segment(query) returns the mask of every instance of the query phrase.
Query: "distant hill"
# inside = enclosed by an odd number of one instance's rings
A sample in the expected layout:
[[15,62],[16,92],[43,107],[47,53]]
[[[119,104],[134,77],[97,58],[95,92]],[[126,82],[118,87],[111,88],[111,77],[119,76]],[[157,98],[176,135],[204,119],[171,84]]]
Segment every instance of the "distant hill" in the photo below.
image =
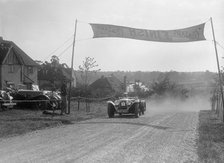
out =
[[[207,71],[203,72],[180,72],[174,71],[164,72],[154,71],[150,72],[144,71],[146,72],[140,71],[133,72],[131,71],[102,71],[100,72],[94,73],[90,73],[89,76],[89,84],[90,84],[102,76],[106,77],[111,75],[112,74],[117,77],[117,78],[123,82],[125,75],[127,78],[127,82],[133,82],[137,80],[139,80],[147,85],[151,83],[156,81],[165,76],[169,77],[170,81],[172,81],[178,84],[182,84],[184,85],[196,83],[206,83],[207,85],[210,83],[214,83],[214,79],[217,77],[217,73]],[[82,83],[81,77],[81,73],[77,71],[76,70],[77,83]]]

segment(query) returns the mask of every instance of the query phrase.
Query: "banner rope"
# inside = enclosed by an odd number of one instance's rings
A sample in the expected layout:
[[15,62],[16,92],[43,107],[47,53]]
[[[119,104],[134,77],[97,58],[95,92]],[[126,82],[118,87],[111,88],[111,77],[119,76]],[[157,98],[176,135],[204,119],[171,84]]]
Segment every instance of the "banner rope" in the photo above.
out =
[[90,38],[80,39],[76,39],[75,41],[79,42],[80,41],[84,41],[93,39],[93,37],[88,37]]
[[208,18],[205,22],[205,23],[210,22],[210,18]]
[[89,24],[89,22],[88,22],[77,20],[78,23]]
[[58,55],[57,56],[59,57],[63,55],[61,54],[63,54],[72,46],[72,42],[70,45],[65,48],[67,49],[65,49]]
[[[217,45],[218,44],[223,50],[224,48],[220,43],[216,41]],[[213,39],[213,41],[214,41],[214,40]]]
[[72,39],[73,35],[72,35],[58,47],[49,54],[44,60],[46,60],[49,56],[50,58],[50,55],[54,54],[56,52],[69,41]]

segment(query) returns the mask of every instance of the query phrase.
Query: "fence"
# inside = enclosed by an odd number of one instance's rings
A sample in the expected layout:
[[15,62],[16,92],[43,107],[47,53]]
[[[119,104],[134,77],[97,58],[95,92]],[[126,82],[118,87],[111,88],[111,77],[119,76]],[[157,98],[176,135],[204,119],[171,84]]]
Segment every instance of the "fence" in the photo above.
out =
[[[86,112],[90,112],[90,104],[93,102],[100,102],[114,99],[115,98],[114,94],[113,96],[111,96],[103,98],[90,98],[78,96],[79,97],[71,97],[71,99],[70,100],[75,102],[76,100],[77,104],[77,110],[80,110],[80,103],[85,103]],[[49,109],[47,104],[49,102],[54,102],[56,103],[60,101],[61,100],[50,99],[48,100],[5,100],[1,102],[5,104],[0,104],[0,110],[2,107],[2,105],[13,105],[21,103],[30,103],[34,104],[38,103],[42,103],[42,107],[44,107],[46,111],[47,110]],[[56,110],[60,109],[62,108],[57,108],[53,107],[53,104],[52,107],[50,109],[54,111],[53,112]]]
[[114,96],[107,97],[103,98],[91,98],[83,97],[77,96],[79,97],[71,97],[71,101],[77,101],[77,109],[80,110],[80,102],[85,102],[86,108],[86,112],[89,112],[90,110],[90,104],[93,102],[100,102],[114,99]]

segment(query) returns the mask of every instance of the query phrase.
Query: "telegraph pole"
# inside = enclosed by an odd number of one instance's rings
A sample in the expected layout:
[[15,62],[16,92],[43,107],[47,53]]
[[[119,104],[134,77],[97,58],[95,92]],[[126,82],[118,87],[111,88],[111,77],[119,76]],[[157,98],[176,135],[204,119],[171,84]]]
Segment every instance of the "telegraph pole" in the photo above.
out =
[[77,24],[77,20],[76,18],[75,25],[74,35],[73,44],[72,53],[71,66],[70,81],[69,85],[69,89],[68,104],[68,114],[70,114],[70,110],[71,96],[71,89],[72,79],[73,69],[74,55],[75,41],[76,36]]
[[215,50],[216,56],[217,65],[219,78],[219,83],[221,94],[222,105],[223,113],[222,117],[223,116],[222,118],[224,122],[224,100],[223,91],[222,82],[222,78],[220,69],[218,55],[216,43],[214,29],[213,25],[212,18],[210,18],[211,22],[212,31],[214,43]]

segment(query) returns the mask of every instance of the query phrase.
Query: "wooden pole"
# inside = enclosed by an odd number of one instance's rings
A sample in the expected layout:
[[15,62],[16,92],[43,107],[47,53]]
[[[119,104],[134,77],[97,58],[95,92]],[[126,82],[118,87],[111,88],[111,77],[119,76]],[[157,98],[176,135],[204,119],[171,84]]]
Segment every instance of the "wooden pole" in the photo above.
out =
[[71,67],[71,71],[70,78],[69,89],[68,104],[68,114],[70,114],[70,110],[71,96],[71,86],[72,80],[73,66],[74,54],[75,40],[76,36],[77,24],[77,20],[76,18],[75,25],[74,35],[73,44],[72,52]]
[[[224,110],[224,101],[223,90],[222,83],[222,79],[219,63],[218,54],[216,44],[215,36],[214,29],[213,25],[212,18],[210,18],[211,22],[212,31],[214,43],[215,50],[216,56],[217,65],[219,78],[219,83],[221,94],[222,108]],[[224,122],[224,111],[222,117],[222,118]]]

